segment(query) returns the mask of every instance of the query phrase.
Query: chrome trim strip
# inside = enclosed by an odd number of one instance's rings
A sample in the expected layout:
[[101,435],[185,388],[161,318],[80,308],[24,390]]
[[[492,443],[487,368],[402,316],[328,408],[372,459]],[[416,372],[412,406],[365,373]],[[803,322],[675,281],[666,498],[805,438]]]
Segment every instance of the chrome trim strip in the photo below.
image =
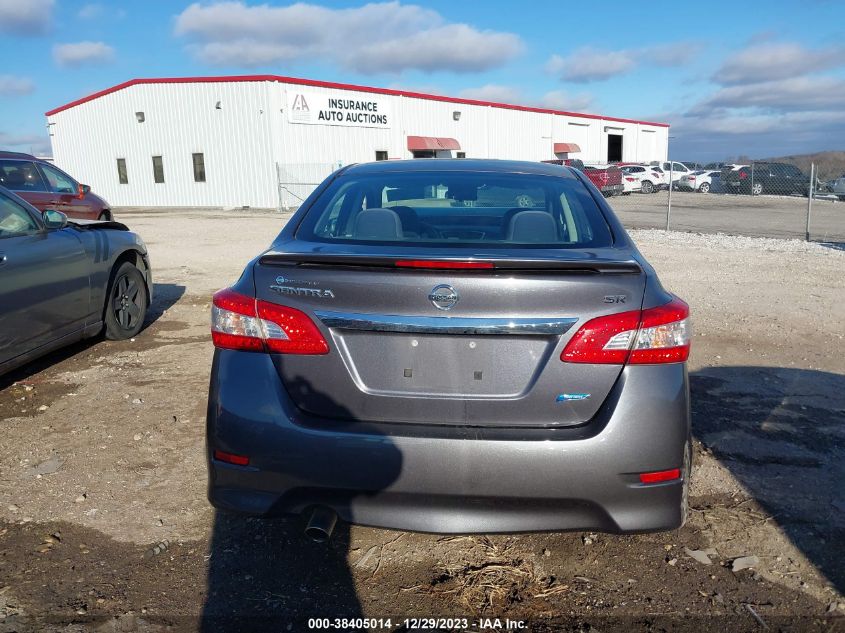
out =
[[478,318],[384,315],[322,311],[315,311],[315,315],[329,328],[352,330],[410,333],[454,334],[471,335],[560,335],[565,333],[577,322],[578,318]]

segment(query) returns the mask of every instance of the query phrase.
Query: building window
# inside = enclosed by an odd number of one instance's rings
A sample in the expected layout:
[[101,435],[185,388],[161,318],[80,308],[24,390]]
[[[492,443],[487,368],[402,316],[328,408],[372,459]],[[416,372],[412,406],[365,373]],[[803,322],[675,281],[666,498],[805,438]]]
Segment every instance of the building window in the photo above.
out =
[[162,156],[154,156],[152,157],[154,176],[154,182],[159,184],[164,182],[164,174]]
[[128,184],[128,177],[126,164],[126,160],[123,158],[117,158],[117,167],[119,182],[121,184]]
[[375,154],[375,160],[378,161],[384,161],[388,160],[388,152],[386,151],[376,151]]
[[466,153],[462,151],[461,152],[457,152],[457,153],[456,157],[460,159],[465,158],[466,158]]
[[192,154],[193,163],[194,181],[197,182],[206,182],[206,179],[204,163],[204,156],[201,152]]

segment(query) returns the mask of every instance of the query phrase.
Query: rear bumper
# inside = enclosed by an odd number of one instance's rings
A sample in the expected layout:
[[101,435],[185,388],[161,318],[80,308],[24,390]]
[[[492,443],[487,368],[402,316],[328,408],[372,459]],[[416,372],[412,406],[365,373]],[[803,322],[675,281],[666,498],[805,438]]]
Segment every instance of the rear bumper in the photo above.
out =
[[[268,356],[217,349],[213,365],[208,408],[209,499],[217,508],[256,515],[298,513],[316,504],[332,507],[342,519],[353,523],[405,530],[445,533],[480,533],[586,529],[620,533],[671,529],[681,525],[683,480],[648,486],[639,483],[638,473],[680,467],[689,436],[688,384],[685,365],[627,367],[594,421],[582,427],[552,430],[541,429],[437,428],[409,425],[316,420],[303,414],[291,403]],[[249,467],[233,466],[210,458],[215,449],[250,457]]]

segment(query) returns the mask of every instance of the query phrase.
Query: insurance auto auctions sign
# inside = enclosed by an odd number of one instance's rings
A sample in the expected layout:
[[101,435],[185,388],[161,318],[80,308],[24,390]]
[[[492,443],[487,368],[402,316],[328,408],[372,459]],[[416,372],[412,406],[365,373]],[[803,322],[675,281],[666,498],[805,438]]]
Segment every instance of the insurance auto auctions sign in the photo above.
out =
[[343,93],[323,94],[293,90],[287,90],[287,104],[288,122],[293,123],[361,127],[390,128],[392,121],[390,103],[385,99],[374,98],[370,95],[362,96],[358,93],[349,92]]

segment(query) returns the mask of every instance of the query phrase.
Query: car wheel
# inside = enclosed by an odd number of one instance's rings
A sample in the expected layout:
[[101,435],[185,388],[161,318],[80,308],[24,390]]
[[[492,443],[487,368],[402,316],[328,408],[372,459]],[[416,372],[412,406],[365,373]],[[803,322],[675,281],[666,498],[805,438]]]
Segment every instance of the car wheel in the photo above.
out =
[[111,340],[120,340],[130,338],[139,333],[143,325],[147,309],[147,295],[145,283],[143,276],[138,268],[129,262],[124,262],[118,267],[107,296],[105,311],[105,337]]
[[698,190],[702,193],[709,193],[710,189],[710,184],[706,182],[700,185]]
[[652,182],[650,181],[643,181],[642,183],[642,187],[641,189],[643,193],[648,194],[653,193],[654,191],[654,186]]
[[753,183],[751,190],[752,195],[758,195],[762,194],[763,188],[762,183]]
[[845,202],[845,195],[839,195],[839,200]]

